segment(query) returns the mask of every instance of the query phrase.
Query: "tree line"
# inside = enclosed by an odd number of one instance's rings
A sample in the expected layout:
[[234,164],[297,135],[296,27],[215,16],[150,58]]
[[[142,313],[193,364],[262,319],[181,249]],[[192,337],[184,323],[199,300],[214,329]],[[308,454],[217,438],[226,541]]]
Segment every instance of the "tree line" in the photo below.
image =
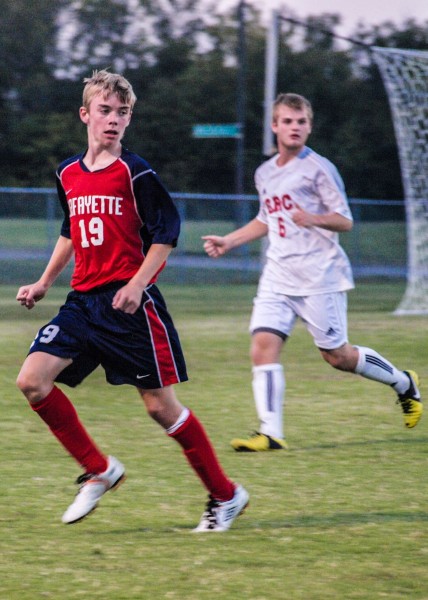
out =
[[[63,159],[82,150],[86,140],[84,127],[78,116],[82,90],[82,79],[96,69],[106,68],[123,73],[132,83],[138,99],[124,144],[148,159],[172,192],[233,193],[235,189],[236,165],[236,141],[232,139],[199,139],[191,136],[195,123],[236,123],[238,76],[243,65],[237,52],[239,25],[236,8],[220,14],[211,0],[171,0],[161,3],[149,0],[0,0],[1,21],[0,48],[0,186],[53,187],[56,165]],[[278,91],[301,93],[311,100],[316,115],[309,146],[334,162],[343,176],[349,196],[384,199],[402,198],[402,186],[395,138],[387,97],[378,71],[363,44],[428,50],[428,24],[408,20],[399,25],[389,22],[370,27],[360,24],[351,35],[360,45],[342,43],[334,36],[340,24],[340,15],[325,13],[300,22],[281,20],[278,73]],[[254,194],[253,173],[262,160],[262,141],[266,28],[259,10],[245,3],[244,19],[245,43],[245,95],[244,192]]]

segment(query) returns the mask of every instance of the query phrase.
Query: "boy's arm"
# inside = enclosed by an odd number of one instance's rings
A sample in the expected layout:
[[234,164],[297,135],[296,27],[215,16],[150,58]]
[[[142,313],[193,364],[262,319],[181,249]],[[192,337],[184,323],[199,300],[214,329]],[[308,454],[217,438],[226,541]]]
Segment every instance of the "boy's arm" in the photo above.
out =
[[68,264],[73,256],[73,247],[71,239],[60,236],[53,251],[50,259],[44,271],[39,280],[33,283],[22,286],[18,291],[16,298],[22,305],[29,309],[33,308],[35,304],[45,296],[49,288],[51,287],[55,280]]
[[255,218],[245,225],[224,236],[206,235],[201,238],[206,241],[204,243],[204,248],[206,252],[210,257],[217,258],[223,255],[234,248],[261,238],[268,234],[268,226],[257,218]]
[[316,214],[310,213],[304,210],[296,203],[296,208],[292,214],[292,219],[295,224],[301,227],[318,227],[332,231],[339,232],[351,231],[353,224],[352,220],[336,212],[318,215]]

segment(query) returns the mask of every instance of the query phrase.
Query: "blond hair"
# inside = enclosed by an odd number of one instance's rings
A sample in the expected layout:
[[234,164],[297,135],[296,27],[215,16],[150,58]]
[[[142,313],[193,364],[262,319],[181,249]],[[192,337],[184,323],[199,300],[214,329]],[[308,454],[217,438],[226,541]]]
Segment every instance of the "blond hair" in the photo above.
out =
[[313,118],[313,110],[310,102],[304,97],[298,94],[292,93],[280,93],[275,100],[273,104],[273,113],[272,118],[275,123],[277,119],[277,108],[281,105],[283,105],[296,110],[302,110],[306,108],[309,120],[312,124]]
[[85,85],[83,92],[83,105],[88,111],[91,102],[94,96],[102,92],[104,99],[112,94],[116,94],[122,103],[130,105],[131,111],[136,101],[136,96],[131,85],[128,80],[119,74],[111,73],[106,70],[94,70],[91,77],[85,78],[83,81]]

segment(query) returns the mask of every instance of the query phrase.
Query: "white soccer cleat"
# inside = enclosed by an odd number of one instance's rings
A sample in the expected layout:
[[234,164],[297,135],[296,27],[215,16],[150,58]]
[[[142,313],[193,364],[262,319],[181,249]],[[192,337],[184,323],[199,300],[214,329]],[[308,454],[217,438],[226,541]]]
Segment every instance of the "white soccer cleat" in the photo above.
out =
[[249,494],[241,485],[237,485],[234,495],[230,501],[221,502],[210,496],[207,505],[200,522],[193,532],[220,532],[227,531],[231,526],[236,517],[243,513],[249,502]]
[[73,503],[68,508],[62,517],[62,523],[71,524],[78,522],[94,511],[104,493],[108,491],[117,488],[125,479],[125,471],[124,467],[115,457],[109,456],[107,470],[99,474],[82,474],[75,482],[81,485]]

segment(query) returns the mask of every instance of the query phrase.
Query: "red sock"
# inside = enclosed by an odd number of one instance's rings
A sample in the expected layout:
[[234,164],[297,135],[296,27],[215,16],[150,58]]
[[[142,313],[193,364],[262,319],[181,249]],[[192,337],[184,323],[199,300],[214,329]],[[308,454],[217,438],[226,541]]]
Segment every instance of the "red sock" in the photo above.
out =
[[58,387],[54,386],[50,393],[41,401],[31,406],[34,411],[42,418],[59,441],[78,463],[89,473],[100,473],[106,470],[108,465],[107,459],[99,450],[84,428],[78,417],[76,410],[68,398]]
[[235,490],[235,486],[233,482],[227,478],[217,458],[211,443],[202,425],[191,411],[188,417],[184,423],[173,433],[168,435],[174,438],[182,447],[185,455],[190,464],[212,496],[220,501],[226,501],[232,498]]

